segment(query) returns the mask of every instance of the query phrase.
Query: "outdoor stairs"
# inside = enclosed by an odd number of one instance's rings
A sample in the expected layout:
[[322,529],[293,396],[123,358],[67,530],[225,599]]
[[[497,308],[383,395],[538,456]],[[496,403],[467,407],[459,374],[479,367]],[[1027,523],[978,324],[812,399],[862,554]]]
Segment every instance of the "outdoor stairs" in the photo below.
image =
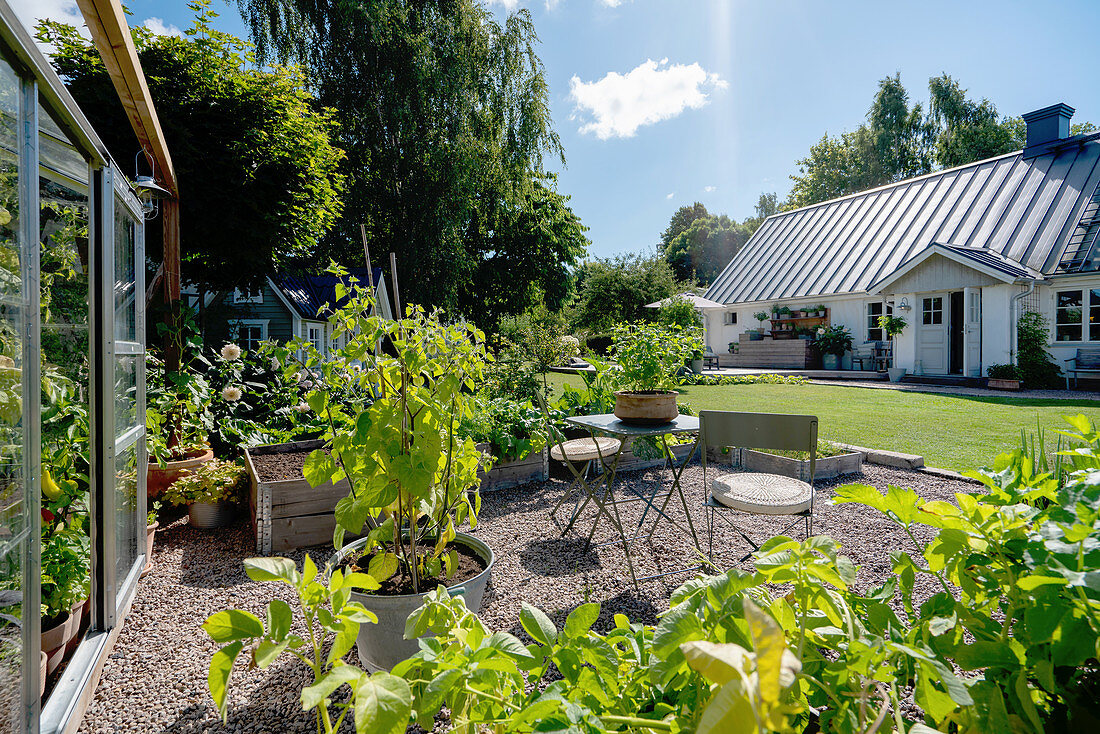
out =
[[918,375],[906,374],[901,381],[904,384],[914,384],[957,387],[976,387],[980,388],[985,386],[985,379],[980,377],[966,377],[959,375]]

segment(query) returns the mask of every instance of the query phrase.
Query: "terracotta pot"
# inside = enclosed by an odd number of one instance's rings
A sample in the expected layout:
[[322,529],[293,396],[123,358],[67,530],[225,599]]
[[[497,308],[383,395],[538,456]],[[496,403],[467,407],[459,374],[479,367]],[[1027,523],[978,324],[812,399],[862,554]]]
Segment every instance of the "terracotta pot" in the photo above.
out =
[[53,673],[59,666],[64,658],[67,643],[71,640],[77,629],[77,622],[71,613],[65,612],[63,617],[51,627],[42,629],[40,651],[47,653],[47,673]]
[[642,392],[624,391],[617,391],[614,413],[624,423],[635,425],[657,425],[672,422],[679,414],[677,403],[677,393],[673,391],[646,391]]
[[66,645],[64,658],[69,658],[79,645],[90,624],[90,600],[86,598],[72,606],[71,611],[73,622],[73,636]]
[[46,686],[47,675],[48,655],[44,652],[40,652],[40,698],[44,695]]
[[145,577],[153,568],[153,552],[155,532],[159,526],[159,522],[155,522],[147,526],[146,547],[146,553],[147,561],[141,573],[141,577]]
[[213,459],[213,452],[210,448],[205,450],[192,452],[187,458],[177,461],[169,461],[163,468],[153,460],[149,464],[147,474],[147,493],[150,498],[157,497],[180,476],[184,470],[192,470]]
[[1021,389],[1021,381],[1015,379],[989,378],[987,381],[987,388],[994,389],[1016,391]]

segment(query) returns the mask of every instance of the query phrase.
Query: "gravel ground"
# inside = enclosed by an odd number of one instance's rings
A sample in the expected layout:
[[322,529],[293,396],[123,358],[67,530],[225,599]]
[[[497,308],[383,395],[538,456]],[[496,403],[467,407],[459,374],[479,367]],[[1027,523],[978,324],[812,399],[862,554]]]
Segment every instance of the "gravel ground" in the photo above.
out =
[[[222,727],[206,690],[208,662],[217,648],[198,627],[210,613],[235,606],[261,614],[265,603],[274,596],[293,602],[288,586],[249,581],[240,562],[255,546],[245,522],[214,532],[194,531],[183,517],[158,532],[154,557],[156,568],[143,582],[115,649],[106,664],[98,691],[81,727],[81,732],[315,732],[312,712],[303,712],[298,702],[299,690],[309,679],[308,669],[293,659],[283,659],[265,671],[236,668],[232,678],[228,727]],[[484,495],[481,522],[475,534],[493,547],[497,559],[482,615],[489,627],[521,633],[517,614],[524,599],[546,610],[559,625],[571,608],[586,601],[599,601],[604,607],[598,627],[610,627],[613,614],[621,611],[635,621],[653,623],[668,606],[669,594],[690,575],[681,573],[641,584],[640,592],[632,587],[620,543],[584,550],[584,540],[592,515],[582,515],[578,529],[561,539],[548,514],[568,484],[553,478],[547,482]],[[884,488],[890,484],[911,487],[926,499],[952,499],[954,492],[974,492],[975,485],[913,472],[867,466],[862,479],[852,475],[820,484],[814,532],[834,536],[860,569],[857,585],[861,590],[883,582],[890,574],[889,551],[911,547],[911,542],[886,519],[865,507],[825,504],[835,486],[856,480]],[[639,542],[632,554],[638,576],[680,568],[694,557],[689,539],[666,522],[661,523],[651,543]],[[692,464],[683,474],[688,506],[703,545],[707,540],[700,467]],[[735,564],[751,549],[733,533],[725,529],[715,533],[716,560],[725,568]],[[745,533],[762,539],[783,530],[782,518],[738,516]],[[666,470],[650,470],[623,476],[623,481],[642,488],[670,475]],[[637,524],[641,503],[622,507],[625,525]],[[597,531],[596,542],[612,537],[606,521]],[[323,562],[332,549],[314,548],[310,554]],[[678,505],[668,513],[683,524],[684,509]],[[936,592],[929,584],[917,592],[923,597]],[[287,555],[300,562],[304,550]],[[922,542],[932,534],[916,531]]]

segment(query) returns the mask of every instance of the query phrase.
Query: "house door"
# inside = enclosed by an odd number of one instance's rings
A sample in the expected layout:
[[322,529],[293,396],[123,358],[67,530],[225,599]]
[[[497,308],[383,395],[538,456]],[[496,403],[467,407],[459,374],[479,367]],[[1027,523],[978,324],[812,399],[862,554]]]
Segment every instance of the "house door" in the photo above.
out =
[[964,364],[964,353],[965,311],[964,295],[962,291],[950,292],[949,299],[950,307],[949,330],[949,361],[951,374],[963,374]]
[[934,294],[921,298],[921,311],[918,318],[917,341],[917,358],[921,371],[926,374],[947,374],[949,367],[948,315],[945,311],[947,298],[946,294]]
[[980,376],[982,371],[981,356],[981,288],[967,287],[963,292],[965,303],[965,307],[963,343],[963,374],[968,377],[975,377]]

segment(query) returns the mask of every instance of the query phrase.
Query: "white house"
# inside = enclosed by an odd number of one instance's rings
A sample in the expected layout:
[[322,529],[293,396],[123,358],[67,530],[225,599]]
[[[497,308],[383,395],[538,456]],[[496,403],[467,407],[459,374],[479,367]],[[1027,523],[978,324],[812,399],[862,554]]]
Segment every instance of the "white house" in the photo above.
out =
[[831,323],[849,326],[857,343],[884,339],[876,321],[882,312],[900,314],[909,324],[897,341],[897,365],[917,374],[981,376],[990,365],[1014,362],[1016,317],[1027,310],[1042,312],[1051,322],[1049,350],[1059,364],[1084,346],[1100,346],[1100,133],[1069,136],[1072,108],[1059,104],[1024,115],[1028,135],[1025,150],[918,177],[769,217],[707,290],[705,297],[726,305],[723,311],[709,313],[712,347],[738,340],[740,334],[757,326],[753,314],[779,304],[793,308],[823,304],[830,308]]

